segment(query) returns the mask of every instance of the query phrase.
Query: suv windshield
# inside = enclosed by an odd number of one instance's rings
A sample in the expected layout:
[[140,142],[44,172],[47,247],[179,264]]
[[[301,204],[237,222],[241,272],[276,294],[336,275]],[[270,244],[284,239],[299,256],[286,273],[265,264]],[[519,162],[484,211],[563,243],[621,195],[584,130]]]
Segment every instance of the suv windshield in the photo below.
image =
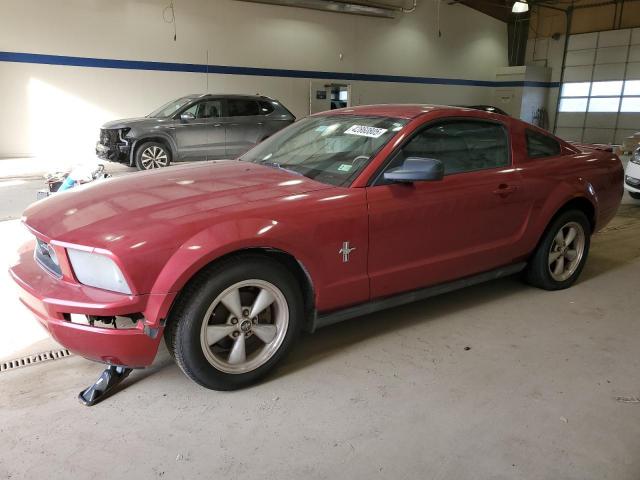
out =
[[336,186],[347,186],[370,161],[378,150],[406,124],[406,120],[366,116],[333,115],[307,118],[292,125],[276,135],[267,139],[241,157],[240,160],[282,168],[318,181]]
[[193,97],[185,97],[172,101],[164,105],[158,109],[149,114],[148,117],[157,118],[167,118],[172,116],[179,110],[193,100]]

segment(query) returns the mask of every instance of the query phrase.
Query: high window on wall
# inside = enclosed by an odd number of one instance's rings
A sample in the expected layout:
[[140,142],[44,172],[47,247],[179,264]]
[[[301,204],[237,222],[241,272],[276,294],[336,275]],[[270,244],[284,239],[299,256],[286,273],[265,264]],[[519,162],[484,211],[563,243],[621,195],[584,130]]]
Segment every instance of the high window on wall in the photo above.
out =
[[609,81],[564,83],[561,92],[559,112],[640,112],[640,80],[628,80],[626,81]]

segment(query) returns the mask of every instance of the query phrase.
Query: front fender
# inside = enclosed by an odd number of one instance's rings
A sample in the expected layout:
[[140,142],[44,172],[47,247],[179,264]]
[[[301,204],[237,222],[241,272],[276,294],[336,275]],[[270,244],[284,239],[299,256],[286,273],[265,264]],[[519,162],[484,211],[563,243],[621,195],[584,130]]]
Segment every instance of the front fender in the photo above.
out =
[[138,136],[133,135],[135,139],[132,144],[129,154],[129,166],[135,166],[135,153],[138,145],[147,141],[158,139],[164,140],[169,146],[171,150],[172,158],[174,161],[177,157],[177,145],[173,136],[167,131],[158,130],[153,132],[148,132],[142,133]]
[[[301,227],[272,219],[259,217],[239,220],[231,219],[215,224],[193,236],[183,243],[165,264],[151,289],[151,293],[174,294],[180,291],[195,274],[211,262],[228,254],[254,248],[273,249],[290,255],[296,259],[314,281],[320,276],[319,269],[314,259],[299,247],[285,239],[298,238],[304,234]],[[165,305],[160,306],[160,311],[166,315],[176,295],[168,295]]]

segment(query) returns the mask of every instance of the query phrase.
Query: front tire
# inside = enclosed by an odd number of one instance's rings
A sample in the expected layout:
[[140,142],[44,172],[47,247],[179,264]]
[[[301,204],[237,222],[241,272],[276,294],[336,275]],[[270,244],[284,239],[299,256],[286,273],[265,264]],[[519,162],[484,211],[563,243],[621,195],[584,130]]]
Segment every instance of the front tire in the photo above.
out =
[[165,332],[165,340],[178,365],[187,376],[204,387],[216,390],[233,390],[253,384],[266,375],[282,360],[292,347],[300,331],[304,312],[301,292],[293,275],[279,263],[268,258],[254,255],[244,255],[223,261],[201,272],[185,289],[171,315],[170,322]]
[[569,210],[556,217],[547,230],[529,262],[525,275],[527,282],[534,286],[547,290],[558,290],[567,288],[574,284],[581,272],[587,259],[590,243],[591,226],[584,212],[577,210]]
[[140,170],[150,170],[158,168],[162,168],[170,165],[171,161],[171,151],[162,143],[153,141],[151,142],[145,142],[137,148],[135,158],[136,167]]
[[634,199],[636,200],[640,200],[640,193],[636,192],[634,192],[628,191],[629,196]]

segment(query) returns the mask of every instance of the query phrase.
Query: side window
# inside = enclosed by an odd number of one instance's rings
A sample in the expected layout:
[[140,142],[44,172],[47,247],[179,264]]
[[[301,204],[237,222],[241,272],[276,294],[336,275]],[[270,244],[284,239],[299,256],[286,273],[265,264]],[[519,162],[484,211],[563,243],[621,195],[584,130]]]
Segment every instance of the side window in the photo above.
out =
[[502,167],[509,165],[509,145],[506,128],[499,124],[481,121],[456,120],[427,127],[410,140],[394,158],[387,169],[401,166],[405,159],[410,157],[433,158],[441,161],[444,166],[445,175]]
[[526,138],[527,154],[529,158],[540,158],[556,156],[560,154],[561,150],[559,142],[548,136],[532,130],[527,129],[525,132]]
[[194,118],[196,118],[198,108],[200,104],[201,103],[196,103],[187,109],[182,112],[181,111],[181,115],[185,114],[189,114],[193,115]]
[[227,101],[229,116],[248,116],[259,115],[260,113],[258,102],[253,100],[235,99],[228,99]]
[[274,111],[274,107],[273,106],[270,102],[266,101],[261,101],[259,102],[260,110],[260,114],[263,115],[267,115],[273,112]]
[[189,113],[193,114],[195,118],[199,119],[214,118],[221,116],[222,109],[221,100],[208,100],[197,103],[182,113]]

